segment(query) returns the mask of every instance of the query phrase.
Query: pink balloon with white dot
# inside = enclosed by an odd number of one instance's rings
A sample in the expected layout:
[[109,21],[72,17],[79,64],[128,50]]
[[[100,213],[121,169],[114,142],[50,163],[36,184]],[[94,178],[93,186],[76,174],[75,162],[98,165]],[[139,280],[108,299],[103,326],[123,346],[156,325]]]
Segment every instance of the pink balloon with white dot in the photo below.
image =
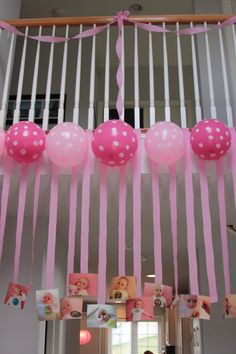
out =
[[20,163],[31,163],[39,159],[45,148],[45,135],[43,130],[39,126],[32,122],[21,121],[21,122],[15,124],[11,126],[8,130],[6,134],[5,140],[5,144],[7,151],[8,155],[12,157],[16,161]]
[[137,149],[137,136],[134,129],[128,124],[120,120],[109,120],[99,125],[96,129],[93,134],[92,141],[92,149],[95,155],[100,162],[110,166],[121,166],[127,163],[134,155]]
[[191,132],[190,136],[190,140],[193,151],[201,158],[205,160],[217,160],[224,156],[230,148],[231,144],[231,136],[229,128],[225,124],[224,122],[212,118],[201,121],[195,125]]

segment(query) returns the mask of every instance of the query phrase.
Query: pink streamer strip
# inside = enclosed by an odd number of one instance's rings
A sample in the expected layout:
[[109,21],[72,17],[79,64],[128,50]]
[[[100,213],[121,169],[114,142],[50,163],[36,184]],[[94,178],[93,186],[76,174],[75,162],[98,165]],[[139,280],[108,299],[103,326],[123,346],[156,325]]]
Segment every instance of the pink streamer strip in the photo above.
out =
[[205,161],[199,158],[199,172],[200,182],[201,194],[200,192],[201,198],[202,213],[203,225],[203,232],[205,248],[207,273],[209,290],[209,294],[211,298],[211,302],[217,302],[218,297],[217,293],[215,269],[214,252],[212,237],[211,214],[210,216],[209,198],[208,185],[206,173],[205,168]]
[[116,76],[116,80],[118,88],[118,92],[117,97],[116,106],[119,118],[121,118],[123,111],[123,100],[122,96],[123,78],[122,59],[122,34],[123,18],[121,17],[119,18],[118,19],[118,35],[116,43],[116,51],[118,59],[118,63],[119,62],[117,71]]
[[91,168],[91,137],[92,133],[87,131],[89,143],[88,153],[86,158],[84,167],[83,172],[82,197],[81,216],[81,244],[80,267],[80,271],[83,273],[88,273],[89,248],[89,218],[90,196],[90,190]]
[[236,208],[236,132],[234,128],[232,128],[231,131],[231,138],[232,138],[231,143],[231,147],[230,151],[231,153],[231,166],[232,174],[233,186],[234,196],[235,210]]
[[[77,204],[77,197],[78,175],[78,166],[76,166],[71,169],[71,174],[70,195],[70,200],[69,221],[69,226],[68,241],[68,245],[67,266],[67,285],[68,283],[68,278],[69,274],[74,272],[74,266],[75,246],[76,226]],[[67,295],[69,295],[69,290],[67,290]]]
[[126,274],[125,269],[125,239],[126,233],[125,235],[126,225],[126,169],[123,165],[122,167],[120,167],[119,189],[119,228],[118,232],[119,238],[119,250],[118,254],[119,260],[118,262],[119,274],[121,276]]
[[39,195],[40,188],[40,184],[41,170],[42,160],[40,159],[36,164],[36,172],[35,179],[34,192],[33,211],[32,230],[32,243],[31,258],[30,277],[30,282],[29,287],[32,287],[33,281],[34,260],[35,256],[35,247],[36,229],[38,213]]
[[138,148],[134,158],[133,177],[133,252],[134,274],[136,276],[137,284],[137,289],[136,291],[137,297],[141,297],[142,292],[141,279],[141,133],[138,129],[136,131],[138,142]]
[[185,157],[185,187],[186,209],[187,235],[188,260],[189,264],[190,291],[191,294],[199,295],[198,272],[197,264],[196,245],[195,225],[194,206],[193,186],[192,173],[192,150],[190,144],[189,132],[186,128],[185,131],[186,148]]
[[175,293],[177,296],[178,292],[178,253],[177,232],[177,197],[176,176],[176,166],[172,164],[169,168],[169,193],[170,203],[171,225],[172,236],[173,250],[173,257],[174,271],[175,289]]
[[1,208],[0,229],[0,263],[1,263],[3,248],[4,236],[5,232],[6,218],[8,202],[9,192],[10,182],[12,167],[12,159],[7,156],[6,156],[4,164],[4,173],[2,190],[1,203]]
[[28,168],[28,166],[22,163],[21,170],[20,184],[19,191],[19,198],[17,216],[16,238],[15,256],[14,261],[14,263],[13,282],[16,283],[18,282],[19,275],[20,257],[21,251],[22,237],[24,218],[25,205],[27,188]]
[[230,283],[229,259],[228,243],[227,232],[227,225],[226,214],[225,199],[224,176],[223,168],[221,160],[216,161],[217,177],[217,181],[219,212],[220,223],[221,241],[222,251],[223,263],[223,267],[225,283],[225,294],[227,295],[231,294]]
[[162,255],[162,240],[161,236],[160,213],[160,200],[159,185],[158,170],[158,166],[155,162],[151,162],[152,184],[152,192],[153,214],[153,221],[154,243],[154,256],[155,278],[155,282],[158,283],[162,284],[163,282],[163,278]]
[[53,288],[54,279],[55,257],[56,237],[57,217],[58,195],[58,167],[52,163],[51,189],[50,200],[49,220],[48,235],[47,255],[46,268],[46,289],[50,289]]
[[99,253],[98,276],[98,304],[105,304],[106,298],[106,277],[107,255],[107,166],[101,166],[100,194],[100,201],[99,224]]

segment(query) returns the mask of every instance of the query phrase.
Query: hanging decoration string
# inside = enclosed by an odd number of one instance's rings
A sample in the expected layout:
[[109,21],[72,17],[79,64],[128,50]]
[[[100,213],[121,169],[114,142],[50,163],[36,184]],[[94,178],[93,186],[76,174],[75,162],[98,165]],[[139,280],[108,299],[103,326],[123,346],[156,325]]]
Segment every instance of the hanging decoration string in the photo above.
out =
[[3,248],[4,236],[5,232],[6,218],[8,202],[9,192],[10,183],[12,168],[12,159],[7,156],[5,157],[4,166],[4,173],[2,190],[1,203],[1,207],[0,228],[0,263],[1,263]]
[[216,280],[215,267],[214,252],[212,236],[212,230],[210,210],[209,201],[209,196],[208,185],[205,167],[205,161],[199,158],[199,170],[200,186],[201,190],[200,194],[201,198],[202,213],[203,227],[203,233],[205,248],[206,262],[207,274],[209,290],[209,294],[211,298],[211,302],[217,302],[218,295],[217,294]]
[[[71,174],[70,193],[70,197],[69,218],[69,222],[68,243],[67,265],[67,285],[68,283],[68,278],[69,274],[74,272],[74,268],[75,246],[76,227],[77,205],[77,197],[78,175],[78,166],[76,166],[71,168]],[[67,295],[69,295],[69,290],[67,290]]]
[[137,297],[141,297],[142,292],[141,277],[141,133],[138,129],[135,134],[137,134],[138,146],[136,153],[134,157],[133,178],[133,256],[134,272],[134,276],[136,276],[137,283],[137,287],[136,291]]
[[198,273],[197,263],[196,246],[195,224],[194,207],[193,185],[192,174],[192,161],[190,141],[189,132],[186,128],[185,130],[186,149],[185,154],[185,188],[186,210],[187,236],[187,243],[188,255],[189,269],[190,291],[191,294],[197,295],[199,294]]
[[119,245],[118,248],[118,268],[119,276],[125,275],[126,274],[125,269],[125,240],[126,232],[125,234],[126,226],[126,169],[125,165],[120,167],[119,189],[119,218],[118,225],[119,223],[118,230],[118,240]]
[[154,243],[154,258],[155,278],[155,282],[161,284],[163,283],[163,277],[162,254],[162,240],[161,236],[160,213],[160,200],[159,185],[158,166],[155,162],[151,161],[152,186],[152,193],[153,215],[153,221]]
[[19,274],[20,258],[21,251],[22,237],[24,218],[25,206],[27,187],[28,170],[28,166],[26,164],[22,164],[21,169],[20,183],[19,190],[19,196],[18,207],[17,216],[16,237],[15,254],[14,261],[13,283],[18,283]]
[[49,214],[48,240],[47,250],[46,271],[46,289],[50,289],[53,288],[54,279],[55,259],[56,236],[57,218],[58,196],[58,168],[56,165],[52,164],[51,187],[50,201]]
[[106,166],[101,166],[100,181],[100,200],[99,223],[99,253],[98,276],[98,304],[105,304],[106,298],[106,277],[107,255],[107,175],[108,171]]
[[221,243],[222,250],[223,264],[223,268],[225,284],[225,294],[227,295],[231,294],[230,282],[229,259],[228,241],[227,234],[227,226],[226,213],[225,198],[224,175],[222,163],[222,162],[223,161],[220,160],[216,161],[217,179],[218,200],[219,210],[220,227]]
[[175,291],[175,295],[178,295],[178,253],[177,232],[177,197],[176,176],[176,167],[174,164],[169,166],[169,193],[170,203],[171,225],[172,241],[173,247],[173,255],[174,273]]
[[92,133],[88,131],[88,153],[85,162],[83,172],[82,192],[81,213],[81,243],[80,266],[80,271],[83,273],[88,273],[89,248],[89,218],[90,196],[90,191],[91,169],[91,137]]

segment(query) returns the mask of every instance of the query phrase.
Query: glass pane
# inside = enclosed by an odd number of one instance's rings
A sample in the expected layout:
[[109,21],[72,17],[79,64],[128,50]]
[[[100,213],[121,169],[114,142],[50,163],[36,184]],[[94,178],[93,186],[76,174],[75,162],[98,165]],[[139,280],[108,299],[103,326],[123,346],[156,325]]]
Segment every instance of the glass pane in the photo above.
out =
[[151,351],[155,354],[159,354],[159,347],[158,349],[160,343],[159,338],[160,334],[158,330],[158,322],[154,322],[150,321],[148,322],[139,322],[137,327],[138,331],[137,336],[138,334],[138,354],[143,354],[146,350],[150,350]]
[[112,337],[112,354],[130,354],[131,352],[131,323],[119,322],[117,324],[117,328],[112,329],[111,335]]

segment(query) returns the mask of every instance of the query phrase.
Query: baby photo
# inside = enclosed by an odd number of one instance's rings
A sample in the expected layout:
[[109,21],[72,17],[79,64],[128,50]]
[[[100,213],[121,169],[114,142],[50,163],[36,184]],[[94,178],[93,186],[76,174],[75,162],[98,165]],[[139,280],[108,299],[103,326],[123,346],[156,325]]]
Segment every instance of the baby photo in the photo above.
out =
[[126,320],[135,322],[139,321],[143,321],[152,320],[153,318],[153,307],[152,298],[150,297],[141,297],[143,298],[139,298],[128,300],[126,302]]
[[101,305],[97,304],[95,305],[88,305],[87,308],[87,327],[90,328],[98,327],[101,328],[116,328],[117,326],[117,310],[116,306],[112,305]]
[[119,277],[114,277],[112,278],[110,294],[110,299],[119,300],[124,301],[128,299],[135,299],[136,295],[136,282],[135,277],[131,277],[121,276]]
[[223,317],[226,318],[235,318],[236,316],[236,294],[233,294],[226,296],[223,303]]
[[48,290],[40,290],[36,291],[36,300],[38,315],[38,320],[40,321],[53,320],[60,319],[60,307],[59,294],[58,289],[52,289]]
[[179,314],[180,317],[185,318],[192,318],[205,319],[209,320],[210,318],[210,312],[211,302],[210,297],[197,295],[192,295],[186,294],[188,295],[180,295],[179,302],[177,305]]
[[83,299],[79,297],[72,296],[70,297],[66,297],[60,300],[60,307],[61,319],[65,320],[72,319],[78,319],[82,318],[82,313]]
[[18,284],[14,283],[10,283],[8,287],[8,289],[7,293],[5,297],[4,303],[12,307],[16,308],[23,309],[25,304],[26,299],[29,289],[28,287]]
[[153,306],[163,308],[170,308],[172,304],[172,295],[173,289],[171,286],[167,286],[162,284],[154,283],[144,283],[144,296],[151,297],[153,302]]
[[97,296],[98,280],[98,276],[97,274],[87,273],[73,273],[69,274],[69,282],[68,286],[69,290],[69,295],[72,296]]

